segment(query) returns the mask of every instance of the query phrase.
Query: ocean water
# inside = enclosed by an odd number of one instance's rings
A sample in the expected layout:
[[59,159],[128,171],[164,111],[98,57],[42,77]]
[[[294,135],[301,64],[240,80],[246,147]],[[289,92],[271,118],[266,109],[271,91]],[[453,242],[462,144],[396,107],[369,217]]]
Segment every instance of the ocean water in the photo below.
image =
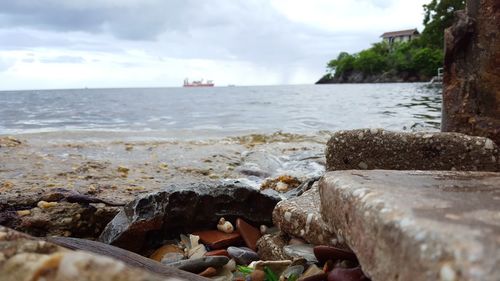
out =
[[269,133],[279,131],[294,133],[312,133],[324,130],[331,131],[346,129],[373,127],[404,131],[427,130],[438,130],[440,125],[441,107],[441,90],[422,83],[404,84],[361,84],[270,86],[195,88],[140,88],[9,91],[0,92],[0,134],[17,134],[45,132],[81,131],[132,132],[161,132],[174,134],[195,135],[212,134],[224,136],[246,133]]

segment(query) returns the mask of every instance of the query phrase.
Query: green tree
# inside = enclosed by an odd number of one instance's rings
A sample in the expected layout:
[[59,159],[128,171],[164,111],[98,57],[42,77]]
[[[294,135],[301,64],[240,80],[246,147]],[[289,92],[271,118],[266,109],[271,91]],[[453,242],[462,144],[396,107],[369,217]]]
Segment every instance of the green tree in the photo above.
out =
[[425,27],[422,33],[421,40],[426,46],[436,48],[443,48],[444,44],[444,30],[453,24],[455,11],[457,11],[465,8],[465,0],[432,0],[429,4],[423,5],[425,17],[423,22]]
[[369,49],[360,52],[353,63],[354,69],[362,72],[366,74],[376,74],[380,73],[386,69],[387,64],[386,57],[376,52],[374,48]]

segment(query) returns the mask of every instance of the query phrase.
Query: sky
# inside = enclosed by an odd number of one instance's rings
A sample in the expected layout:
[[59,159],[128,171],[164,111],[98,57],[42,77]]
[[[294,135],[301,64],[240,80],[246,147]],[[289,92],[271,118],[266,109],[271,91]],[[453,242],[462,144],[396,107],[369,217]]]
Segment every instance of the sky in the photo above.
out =
[[380,35],[387,31],[415,28],[422,29],[423,6],[428,0],[165,0],[0,0],[0,90],[77,88],[144,87],[172,87],[181,86],[185,78],[214,80],[216,86],[249,85],[312,84],[324,74],[326,63],[342,51],[357,52],[380,40]]

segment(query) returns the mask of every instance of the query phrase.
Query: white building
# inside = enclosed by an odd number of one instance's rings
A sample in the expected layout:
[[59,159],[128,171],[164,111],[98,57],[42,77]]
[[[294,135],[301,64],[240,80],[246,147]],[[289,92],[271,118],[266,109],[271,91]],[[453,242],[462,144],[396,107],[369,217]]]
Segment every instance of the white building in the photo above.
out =
[[387,32],[381,35],[384,41],[389,42],[387,43],[392,44],[396,42],[407,42],[412,40],[420,36],[420,34],[417,29],[411,29],[409,30],[405,30],[397,31]]

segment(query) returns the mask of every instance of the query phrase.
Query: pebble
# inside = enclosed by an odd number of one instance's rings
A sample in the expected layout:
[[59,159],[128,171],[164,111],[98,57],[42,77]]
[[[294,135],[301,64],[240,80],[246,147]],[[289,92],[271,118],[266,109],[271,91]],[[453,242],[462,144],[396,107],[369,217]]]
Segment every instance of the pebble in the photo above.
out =
[[203,271],[197,275],[199,275],[205,277],[212,277],[216,275],[217,274],[217,270],[213,267],[209,267]]
[[18,212],[17,210],[17,215],[22,216],[26,216],[31,214],[31,211],[29,210],[19,210]]
[[348,269],[344,268],[336,268],[331,271],[328,275],[327,280],[330,281],[368,281],[369,279],[365,276],[360,267],[355,267],[357,268],[352,268]]
[[300,258],[304,258],[309,262],[313,263],[317,263],[318,261],[316,258],[314,254],[314,246],[310,244],[301,244],[299,245],[288,245],[283,248],[285,254],[292,257]]
[[251,249],[246,247],[236,247],[232,246],[227,248],[227,250],[229,254],[229,256],[235,260],[237,264],[246,265],[247,265],[254,261],[259,260],[259,255]]
[[198,273],[203,271],[209,267],[219,268],[223,266],[229,262],[229,258],[222,256],[214,256],[210,257],[204,257],[196,259],[192,259],[182,260],[168,265],[187,271],[194,273]]
[[265,272],[261,270],[254,270],[250,275],[250,280],[253,281],[264,281],[266,278]]
[[257,240],[262,236],[259,230],[255,227],[249,224],[239,217],[236,221],[236,226],[244,241],[247,247],[255,251],[257,250],[256,243],[257,245]]
[[233,232],[234,230],[234,228],[232,224],[228,221],[226,221],[222,216],[219,221],[217,227],[218,230],[228,234]]
[[37,206],[42,209],[46,209],[54,207],[59,203],[55,202],[51,202],[43,201],[44,200],[37,202]]
[[351,251],[346,250],[330,246],[315,246],[313,250],[315,256],[321,264],[329,260],[337,261],[338,260],[348,260],[353,262],[357,262],[357,258],[355,254]]
[[200,237],[200,241],[212,249],[221,249],[229,246],[238,244],[241,240],[241,236],[238,232],[234,232],[229,234],[216,230],[208,230],[204,231],[199,231],[192,234],[196,235]]
[[184,254],[183,250],[176,245],[172,244],[166,244],[156,250],[150,257],[152,259],[157,261],[161,261],[163,257],[167,254],[171,254],[173,253],[182,254],[180,255],[184,256]]

